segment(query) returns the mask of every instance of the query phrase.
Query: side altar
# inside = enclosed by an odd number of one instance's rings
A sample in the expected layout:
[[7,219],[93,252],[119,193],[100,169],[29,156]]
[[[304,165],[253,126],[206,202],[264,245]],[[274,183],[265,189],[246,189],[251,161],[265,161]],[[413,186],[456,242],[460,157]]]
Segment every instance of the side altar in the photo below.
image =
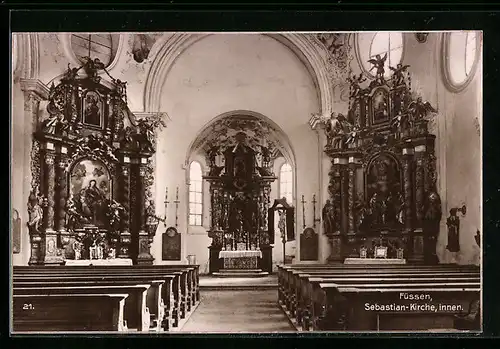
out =
[[[153,182],[153,169],[152,156],[155,152],[155,128],[165,126],[160,117],[140,118],[131,113],[127,105],[126,83],[111,77],[99,59],[82,58],[82,66],[75,68],[69,67],[57,85],[52,84],[46,104],[46,117],[35,120],[31,158],[32,189],[28,201],[29,220],[28,225],[31,247],[30,265],[39,264],[63,264],[67,261],[89,261],[123,259],[138,264],[152,264],[153,258],[150,253],[150,244],[155,234],[158,221],[155,217],[151,189]],[[103,76],[109,77],[108,81],[103,80]]]
[[384,258],[405,260],[409,263],[437,264],[436,243],[441,215],[441,204],[436,185],[437,179],[435,149],[435,136],[429,132],[429,124],[436,112],[429,103],[424,101],[411,90],[411,78],[407,66],[390,67],[393,72],[392,77],[385,79],[383,59],[374,59],[370,61],[377,69],[376,77],[366,86],[362,85],[368,80],[362,75],[349,77],[350,89],[348,115],[332,113],[330,118],[312,117],[323,127],[327,137],[325,152],[331,159],[328,190],[329,196],[323,209],[324,232],[329,239],[331,251],[330,262],[341,262],[348,258],[378,258],[375,251],[384,248],[387,252]]

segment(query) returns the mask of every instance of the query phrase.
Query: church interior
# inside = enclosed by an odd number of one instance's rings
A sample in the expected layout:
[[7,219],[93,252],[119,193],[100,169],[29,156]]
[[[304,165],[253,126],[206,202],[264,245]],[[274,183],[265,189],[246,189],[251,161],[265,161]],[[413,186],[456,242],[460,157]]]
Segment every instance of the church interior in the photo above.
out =
[[358,331],[477,331],[481,329],[482,142],[482,33],[478,31],[434,32],[380,32],[329,33],[184,33],[166,32],[44,33],[13,33],[11,52],[11,200],[12,328],[15,333],[66,332],[251,332]]

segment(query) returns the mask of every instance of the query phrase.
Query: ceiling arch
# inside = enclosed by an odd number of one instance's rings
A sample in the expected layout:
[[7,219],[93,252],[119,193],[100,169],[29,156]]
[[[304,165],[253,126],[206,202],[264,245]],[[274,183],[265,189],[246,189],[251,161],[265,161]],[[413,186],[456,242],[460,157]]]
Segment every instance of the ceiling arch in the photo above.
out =
[[[185,50],[198,41],[212,34],[204,33],[181,33],[166,36],[158,41],[151,51],[155,51],[155,57],[150,68],[146,79],[144,93],[144,112],[160,112],[160,101],[163,84],[171,68],[176,60]],[[320,114],[330,113],[332,109],[332,90],[324,60],[317,47],[303,34],[288,33],[284,34],[268,33],[262,33],[278,41],[289,48],[303,63],[309,72],[315,85],[321,106]]]
[[193,155],[197,154],[204,153],[215,143],[225,146],[234,145],[241,133],[245,133],[247,142],[252,148],[258,147],[261,145],[268,147],[275,157],[282,156],[293,166],[295,165],[295,155],[288,137],[278,125],[269,118],[257,112],[246,110],[234,110],[217,116],[208,123],[202,127],[193,141],[188,148],[186,156],[185,163],[188,165]]

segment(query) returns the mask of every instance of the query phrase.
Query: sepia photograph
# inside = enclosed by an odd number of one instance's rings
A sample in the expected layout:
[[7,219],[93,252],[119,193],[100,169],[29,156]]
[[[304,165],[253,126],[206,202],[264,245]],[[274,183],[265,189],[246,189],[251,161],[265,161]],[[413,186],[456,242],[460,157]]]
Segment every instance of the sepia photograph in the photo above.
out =
[[481,333],[483,329],[482,302],[482,193],[483,33],[479,31],[352,31],[334,32],[11,32],[10,197],[10,330],[12,334],[102,334],[315,333]]

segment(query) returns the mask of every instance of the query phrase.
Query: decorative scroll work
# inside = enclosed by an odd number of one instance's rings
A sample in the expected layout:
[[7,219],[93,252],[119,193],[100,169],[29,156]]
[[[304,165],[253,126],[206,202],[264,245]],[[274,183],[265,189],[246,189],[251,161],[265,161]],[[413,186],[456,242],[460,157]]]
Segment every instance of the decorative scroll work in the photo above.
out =
[[318,33],[316,34],[304,34],[316,47],[324,52],[325,62],[326,62],[325,66],[331,81],[346,80],[350,68],[349,63],[354,59],[351,41],[351,35],[347,33]]
[[[325,151],[332,159],[328,190],[330,196],[323,209],[324,233],[330,238],[332,245],[332,260],[340,260],[346,257],[359,257],[361,247],[367,239],[380,239],[382,246],[398,245],[390,251],[402,249],[401,255],[412,260],[434,263],[432,254],[435,249],[436,223],[441,215],[439,207],[440,202],[436,187],[437,177],[434,150],[435,136],[429,133],[429,123],[438,111],[411,91],[411,78],[408,71],[409,66],[400,64],[389,69],[393,72],[389,79],[385,77],[384,57],[375,57],[370,61],[376,70],[376,79],[369,81],[364,75],[350,76],[347,80],[350,86],[348,115],[333,113],[327,117],[317,117],[313,122],[323,124],[327,140]],[[334,236],[337,228],[339,237]]]

